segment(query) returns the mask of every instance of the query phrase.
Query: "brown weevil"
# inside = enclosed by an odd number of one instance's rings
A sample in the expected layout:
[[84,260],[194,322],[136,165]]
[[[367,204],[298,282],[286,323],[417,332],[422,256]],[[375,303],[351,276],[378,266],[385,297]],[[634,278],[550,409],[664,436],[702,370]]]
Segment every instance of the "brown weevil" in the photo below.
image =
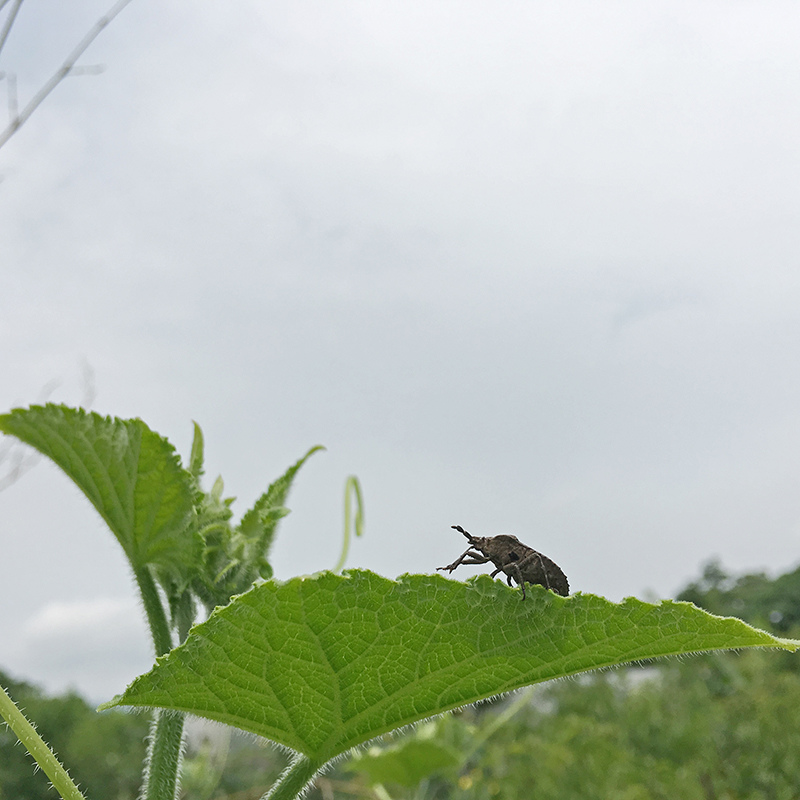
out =
[[569,595],[569,585],[565,574],[551,559],[519,541],[516,536],[505,534],[489,537],[474,537],[459,525],[450,526],[463,534],[470,543],[470,547],[452,564],[436,569],[451,572],[462,564],[467,565],[484,564],[491,561],[497,568],[491,575],[493,579],[500,571],[505,574],[508,585],[512,586],[512,578],[522,589],[522,600],[526,598],[525,583],[541,585],[563,596]]

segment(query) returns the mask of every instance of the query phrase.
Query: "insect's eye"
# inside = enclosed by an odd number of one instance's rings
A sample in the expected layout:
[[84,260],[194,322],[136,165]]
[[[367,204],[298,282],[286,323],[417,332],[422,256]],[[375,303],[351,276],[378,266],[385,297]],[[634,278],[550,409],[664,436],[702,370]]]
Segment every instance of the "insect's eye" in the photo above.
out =
[[512,550],[513,551],[509,551],[508,556],[510,561],[515,561],[519,560],[519,556],[516,552]]

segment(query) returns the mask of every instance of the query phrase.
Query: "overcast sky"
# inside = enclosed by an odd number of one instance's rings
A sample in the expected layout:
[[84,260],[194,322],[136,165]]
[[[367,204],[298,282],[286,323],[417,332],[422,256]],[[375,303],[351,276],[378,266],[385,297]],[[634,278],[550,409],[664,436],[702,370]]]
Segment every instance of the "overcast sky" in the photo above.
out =
[[[279,578],[333,567],[341,545],[342,495],[347,474],[358,474],[366,496],[366,536],[352,545],[349,563],[388,575],[431,572],[464,550],[453,523],[481,536],[509,532],[555,559],[578,590],[619,598],[672,596],[715,555],[731,572],[791,570],[800,560],[800,100],[800,6],[793,2],[493,2],[241,0],[235,3],[133,0],[80,61],[107,67],[101,75],[68,78],[0,153],[0,409],[37,402],[49,381],[60,380],[48,399],[79,404],[84,362],[93,368],[98,412],[141,418],[188,455],[192,419],[206,432],[208,480],[221,472],[241,514],[270,481],[314,444],[325,444],[298,476],[273,556]],[[150,648],[121,550],[89,504],[56,468],[44,461],[0,495],[3,578],[0,582],[0,667],[56,690],[72,685],[102,701],[151,664]],[[31,0],[23,5],[0,64],[16,73],[24,103],[107,7],[110,0]]]

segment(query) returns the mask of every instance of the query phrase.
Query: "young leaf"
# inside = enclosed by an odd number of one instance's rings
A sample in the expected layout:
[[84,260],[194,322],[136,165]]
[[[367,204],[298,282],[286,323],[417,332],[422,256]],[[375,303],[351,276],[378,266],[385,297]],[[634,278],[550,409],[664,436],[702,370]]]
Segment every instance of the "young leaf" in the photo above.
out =
[[197,483],[203,475],[204,453],[204,439],[202,431],[197,422],[193,422],[193,426],[194,432],[188,470]]
[[135,571],[151,565],[161,577],[177,583],[185,582],[200,556],[201,540],[189,531],[194,499],[191,478],[181,467],[179,458],[168,441],[155,433],[140,419],[121,420],[61,405],[48,404],[13,411],[0,416],[0,431],[15,436],[52,460],[78,485],[109,526],[123,548]]
[[230,724],[276,741],[320,764],[381,734],[454,708],[538,682],[637,660],[708,650],[750,647],[773,647],[796,651],[800,642],[776,638],[735,619],[715,617],[687,603],[667,601],[654,605],[630,598],[618,605],[596,596],[579,594],[563,598],[538,586],[530,587],[524,603],[517,591],[483,575],[464,584],[438,576],[407,575],[394,582],[368,571],[352,570],[341,576],[330,573],[258,585],[193,629],[186,642],[157,663],[151,672],[136,679],[123,695],[106,705],[152,706],[183,711]]
[[245,513],[238,528],[243,537],[249,542],[257,543],[257,549],[265,557],[271,546],[278,520],[286,513],[275,516],[275,509],[283,508],[296,473],[310,457],[316,452],[325,448],[320,445],[313,447],[278,479],[274,481],[258,499],[252,508]]
[[[204,545],[202,566],[191,588],[209,612],[218,606],[226,605],[232,596],[247,591],[258,578],[269,579],[273,574],[268,558],[268,554],[279,520],[288,514],[289,510],[283,506],[296,473],[313,453],[324,448],[315,445],[264,492],[235,528],[230,523],[232,498],[222,498],[223,485],[219,477],[210,492],[202,493],[197,512],[200,532]],[[200,451],[202,451],[202,437],[200,433]],[[196,430],[195,443],[199,439]]]

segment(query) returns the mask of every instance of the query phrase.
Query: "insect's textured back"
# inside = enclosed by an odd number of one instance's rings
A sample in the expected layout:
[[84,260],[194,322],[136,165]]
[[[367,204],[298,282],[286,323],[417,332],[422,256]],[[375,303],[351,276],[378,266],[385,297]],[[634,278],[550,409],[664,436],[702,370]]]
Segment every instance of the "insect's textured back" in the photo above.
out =
[[546,556],[539,553],[539,558],[530,562],[530,566],[522,570],[524,578],[527,582],[542,585],[563,596],[569,596],[569,585],[566,576],[556,563]]

